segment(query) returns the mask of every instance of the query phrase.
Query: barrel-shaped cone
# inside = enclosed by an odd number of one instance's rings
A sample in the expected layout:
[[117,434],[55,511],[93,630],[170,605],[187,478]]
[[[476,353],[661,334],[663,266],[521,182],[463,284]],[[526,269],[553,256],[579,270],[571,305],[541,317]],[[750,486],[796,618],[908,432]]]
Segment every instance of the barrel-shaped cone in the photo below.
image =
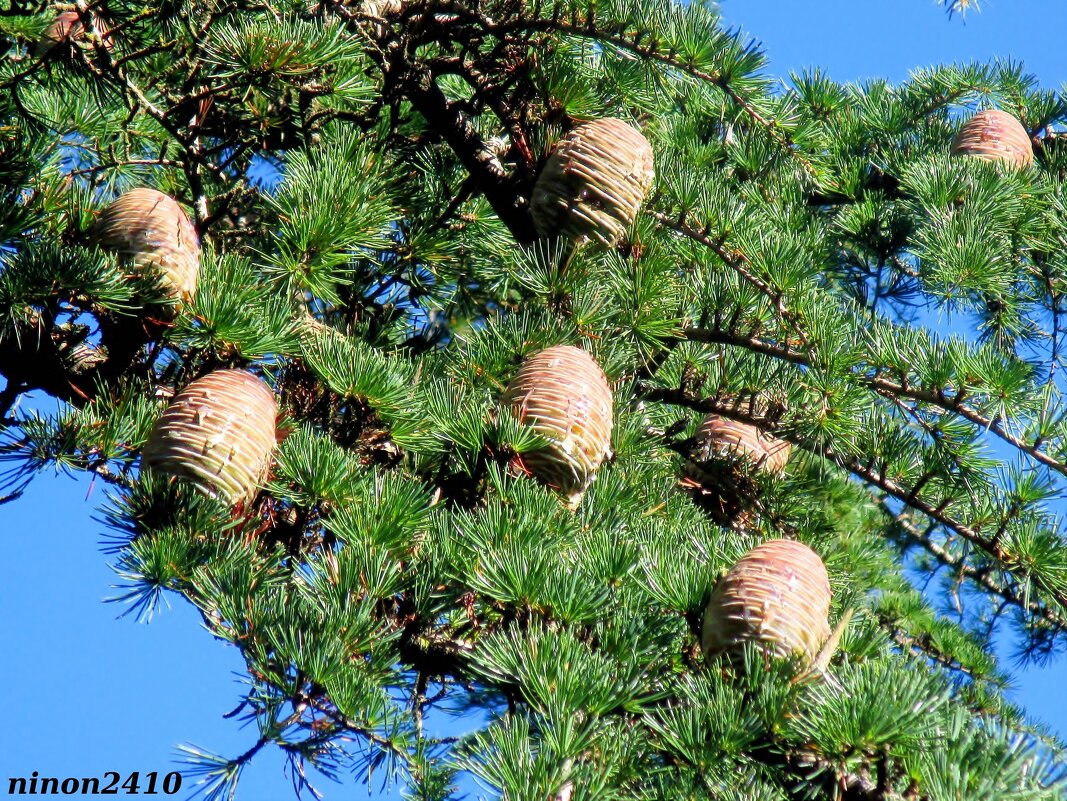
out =
[[[80,16],[77,11],[70,10],[58,13],[51,24],[47,27],[36,44],[34,52],[39,57],[48,54],[54,50],[60,53],[72,54],[75,43],[85,35],[85,27]],[[113,39],[110,31],[98,16],[92,14],[93,25],[103,44],[108,50],[112,50],[114,45]]]
[[200,246],[194,226],[183,208],[172,198],[152,188],[137,188],[127,192],[104,209],[93,228],[94,238],[101,247],[116,252],[127,262],[139,270],[153,267],[158,269],[162,283],[171,296],[190,299],[195,292],[199,269]]
[[720,580],[706,609],[703,624],[702,646],[709,659],[722,652],[736,656],[747,642],[756,642],[764,652],[781,658],[798,657],[805,664],[811,663],[830,634],[828,621],[831,599],[831,591],[827,571],[820,557],[806,545],[792,540],[771,540],[752,549]]
[[702,470],[702,465],[716,456],[739,460],[769,475],[779,475],[785,468],[792,448],[788,442],[771,436],[755,425],[737,421],[711,413],[703,421],[695,437],[696,448],[689,461],[688,468],[696,479]]
[[235,370],[218,370],[194,381],[178,393],[155,425],[142,454],[142,466],[157,475],[175,476],[187,479],[206,493],[234,504],[250,500],[267,475],[276,438],[277,406],[273,392],[262,380],[245,371]]
[[58,14],[53,21],[45,30],[37,44],[36,51],[38,55],[45,53],[57,45],[71,42],[83,34],[84,26],[80,19],[79,14],[75,11],[63,11]]
[[526,359],[504,393],[500,403],[549,442],[548,447],[522,454],[522,463],[540,480],[576,500],[592,481],[602,461],[609,455],[613,422],[612,394],[603,370],[589,354],[577,347],[562,345],[548,348]]
[[1018,119],[1006,112],[994,109],[990,109],[974,115],[961,129],[952,144],[952,155],[966,155],[993,161],[1000,161],[1022,168],[1031,166],[1034,158],[1032,144],[1029,136]]
[[639,130],[619,119],[607,118],[579,126],[558,143],[537,179],[532,195],[531,210],[537,232],[542,237],[564,236],[580,241],[594,239],[611,248],[620,242],[633,222],[654,178],[654,161],[651,146]]

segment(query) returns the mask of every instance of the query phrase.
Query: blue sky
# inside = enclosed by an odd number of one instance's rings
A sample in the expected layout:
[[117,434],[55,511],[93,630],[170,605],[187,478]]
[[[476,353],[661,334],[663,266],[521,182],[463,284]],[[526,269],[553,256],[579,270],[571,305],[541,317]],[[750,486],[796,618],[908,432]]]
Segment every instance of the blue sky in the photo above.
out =
[[[239,703],[241,661],[235,651],[211,640],[190,607],[177,600],[147,625],[115,617],[122,609],[103,602],[115,578],[98,543],[105,528],[92,517],[104,497],[104,487],[64,477],[42,476],[17,503],[0,506],[0,524],[6,536],[0,585],[0,610],[7,653],[0,665],[5,720],[0,729],[0,792],[6,792],[8,775],[101,776],[107,771],[174,771],[175,745],[186,741],[226,755],[241,753],[255,741],[256,733],[222,717]],[[1050,89],[1067,79],[1067,52],[1061,43],[1067,31],[1067,2],[1055,0],[984,0],[982,11],[950,22],[934,0],[722,0],[721,9],[729,25],[741,28],[762,43],[769,56],[772,76],[819,65],[833,79],[845,81],[881,77],[900,82],[915,68],[940,63],[1010,57],[1021,62]],[[1067,735],[1067,699],[1059,689],[1067,682],[1067,664],[1061,662],[1017,672],[1015,699],[1059,731]],[[243,776],[238,797],[247,801],[282,801],[294,797],[276,752],[263,751]],[[342,790],[324,780],[318,784],[328,798],[367,797],[367,790],[350,785]],[[396,798],[372,793],[369,798]]]

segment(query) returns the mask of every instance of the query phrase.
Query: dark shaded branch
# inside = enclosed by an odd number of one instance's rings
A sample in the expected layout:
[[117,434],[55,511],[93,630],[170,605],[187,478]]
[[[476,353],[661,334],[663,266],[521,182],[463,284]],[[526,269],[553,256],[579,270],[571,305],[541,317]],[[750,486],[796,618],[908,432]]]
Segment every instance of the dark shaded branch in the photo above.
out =
[[525,244],[533,241],[538,237],[529,210],[528,198],[516,181],[510,180],[501,170],[496,154],[477,132],[470,120],[458,104],[449,101],[434,80],[428,69],[417,68],[405,92],[414,107],[446,142],[470,174],[480,191],[518,242]]

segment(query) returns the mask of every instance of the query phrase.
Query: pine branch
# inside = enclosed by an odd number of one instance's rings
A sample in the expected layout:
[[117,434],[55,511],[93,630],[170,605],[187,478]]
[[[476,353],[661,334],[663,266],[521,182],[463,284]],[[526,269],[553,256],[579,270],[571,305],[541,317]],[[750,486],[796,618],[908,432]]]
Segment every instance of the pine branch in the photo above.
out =
[[972,677],[974,672],[958,661],[934,647],[928,636],[912,636],[902,629],[886,621],[880,620],[881,625],[895,643],[906,653],[911,653],[928,659],[946,669]]
[[421,777],[422,765],[415,755],[398,745],[390,738],[379,734],[369,727],[349,718],[323,699],[307,697],[306,701],[309,706],[345,730],[357,736],[364,738],[367,742],[398,759],[403,763],[408,771],[417,781]]
[[[1067,465],[1040,449],[1039,444],[1028,443],[1005,429],[998,418],[992,418],[980,412],[965,402],[965,390],[949,391],[942,388],[924,389],[911,386],[905,381],[897,381],[877,375],[877,367],[873,376],[866,374],[872,371],[863,364],[849,371],[857,382],[888,398],[904,398],[938,407],[942,410],[958,416],[993,434],[1040,463],[1067,477]],[[690,341],[737,346],[796,365],[811,367],[813,363],[811,357],[799,351],[752,336],[742,335],[711,329],[691,328],[685,330],[681,336]]]
[[[521,245],[538,239],[528,207],[528,187],[524,189],[519,182],[519,176],[509,179],[503,171],[496,153],[477,131],[460,102],[450,101],[437,83],[435,75],[427,63],[408,58],[403,48],[390,46],[389,32],[384,25],[372,41],[370,53],[382,70],[387,86],[394,86],[425,119],[432,131],[443,138],[469,173],[472,185],[477,186],[500,219]],[[349,26],[364,37],[374,31],[359,22],[364,15],[351,12],[339,2],[332,2],[332,10],[348,22]],[[424,14],[433,17],[432,12],[428,10]]]
[[197,230],[202,236],[207,221],[210,216],[210,207],[202,174],[204,158],[197,130],[183,134],[179,125],[175,124],[161,108],[153,102],[134,80],[123,62],[116,60],[97,27],[97,21],[85,0],[77,0],[76,5],[82,23],[96,59],[104,66],[103,70],[85,53],[79,50],[84,64],[89,71],[98,77],[116,84],[132,101],[131,106],[139,108],[154,120],[176,140],[185,152],[184,171],[191,190]]
[[666,228],[680,234],[711,249],[719,258],[759,292],[768,298],[782,320],[788,323],[801,343],[806,346],[808,340],[797,314],[786,306],[783,292],[757,276],[750,268],[750,260],[743,252],[727,246],[725,237],[714,238],[708,233],[708,229],[700,230],[691,226],[685,219],[684,213],[676,220],[661,212],[649,209],[646,213]]
[[911,544],[919,546],[932,556],[942,565],[957,575],[969,580],[988,593],[996,596],[1016,607],[1060,630],[1067,631],[1067,617],[1045,605],[1035,601],[1030,596],[1009,585],[1002,584],[995,579],[988,568],[977,568],[967,563],[963,556],[955,556],[933,538],[931,531],[925,531],[906,516],[895,512],[882,501],[881,508],[895,523],[900,533],[906,537]]
[[[823,457],[872,486],[939,523],[949,530],[975,545],[1002,564],[1009,573],[1014,571],[1007,566],[1016,563],[1014,570],[1043,584],[1038,576],[1015,560],[1004,547],[998,535],[990,537],[983,535],[978,529],[948,513],[946,509],[947,503],[935,505],[924,499],[916,489],[901,486],[873,467],[869,461],[839,453],[830,446],[808,442],[786,435],[778,434],[804,449]],[[681,406],[705,413],[713,413],[750,424],[765,425],[766,421],[732,403],[699,397],[680,389],[670,389],[645,386],[638,388],[639,394],[646,399]],[[1046,586],[1048,595],[1059,605],[1067,609],[1067,594]]]

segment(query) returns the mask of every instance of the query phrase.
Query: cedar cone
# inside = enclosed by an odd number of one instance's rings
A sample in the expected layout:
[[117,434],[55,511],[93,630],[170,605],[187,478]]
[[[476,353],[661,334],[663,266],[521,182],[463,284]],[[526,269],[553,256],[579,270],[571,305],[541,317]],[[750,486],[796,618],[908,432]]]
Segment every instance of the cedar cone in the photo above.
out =
[[791,447],[787,441],[777,439],[767,434],[758,426],[737,421],[711,413],[703,421],[696,435],[697,449],[688,465],[699,474],[702,470],[702,465],[707,462],[716,454],[743,461],[763,472],[772,475],[778,475],[784,470],[789,458]]
[[162,283],[170,296],[190,300],[195,291],[199,269],[200,248],[195,228],[183,208],[172,198],[154,189],[136,188],[127,192],[104,209],[93,228],[93,236],[101,247],[116,252],[138,270],[153,267],[160,271]]
[[568,495],[573,505],[593,480],[600,464],[609,455],[613,420],[612,394],[604,372],[593,358],[580,348],[560,344],[526,358],[501,399],[501,405],[510,409],[515,416],[551,443],[543,449],[522,454],[522,465],[544,483]]
[[607,118],[579,126],[558,143],[537,179],[532,195],[531,210],[537,233],[544,238],[563,234],[581,242],[593,238],[610,249],[620,242],[635,219],[640,206],[653,182],[654,164],[651,146],[640,131],[622,120]]
[[953,141],[951,151],[953,155],[967,155],[990,161],[1003,161],[1020,168],[1030,167],[1033,162],[1033,150],[1030,138],[1020,122],[1012,115],[1000,110],[990,109],[976,114],[963,126]]
[[206,494],[220,497],[232,504],[250,501],[255,495],[256,487],[266,479],[276,438],[276,420],[278,411],[273,392],[262,380],[245,371],[226,369],[213,372],[192,382],[176,396],[155,425],[142,454],[142,468],[149,468],[157,474],[187,478]]
[[384,18],[399,14],[403,9],[404,4],[403,0],[364,0],[361,6],[362,13],[378,18]]
[[820,557],[806,545],[792,540],[777,539],[765,542],[748,552],[717,584],[704,616],[702,646],[708,660],[723,651],[736,655],[745,642],[756,641],[765,653],[784,658],[800,656],[806,666],[813,661],[830,634],[828,621],[831,599],[831,591],[827,571]]
[[[44,32],[34,48],[34,53],[38,58],[50,53],[59,46],[65,46],[60,52],[64,52],[68,55],[72,53],[76,41],[86,33],[78,11],[64,11],[59,13]],[[103,24],[101,18],[94,14],[92,18],[94,22],[94,26],[99,34],[104,45],[109,51],[113,50],[114,42],[107,27]]]
[[729,526],[744,522],[758,490],[758,485],[752,474],[754,470],[767,475],[778,475],[785,469],[791,450],[790,444],[767,434],[758,426],[711,414],[704,419],[695,437],[696,446],[684,464],[682,485],[688,489],[694,501],[720,525]]

